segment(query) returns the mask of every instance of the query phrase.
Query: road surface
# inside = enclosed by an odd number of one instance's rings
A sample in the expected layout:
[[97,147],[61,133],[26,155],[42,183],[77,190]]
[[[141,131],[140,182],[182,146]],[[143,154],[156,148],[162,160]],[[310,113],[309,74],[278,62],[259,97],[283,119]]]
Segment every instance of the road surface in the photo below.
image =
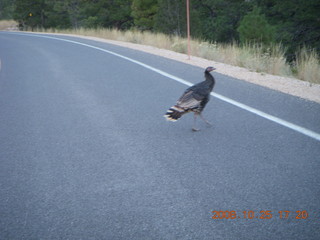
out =
[[[209,129],[199,120],[200,132],[191,132],[193,116],[188,114],[176,123],[166,122],[163,116],[167,109],[172,106],[189,84],[203,81],[203,69],[141,52],[112,45],[73,37],[1,32],[0,37],[0,217],[0,239],[225,239],[320,239],[320,225],[320,104],[301,99],[215,73],[216,83],[215,93],[235,101],[236,106],[220,98],[212,97],[203,114],[215,125]],[[248,111],[247,106],[253,108],[263,115]],[[270,120],[268,116],[276,117]]]

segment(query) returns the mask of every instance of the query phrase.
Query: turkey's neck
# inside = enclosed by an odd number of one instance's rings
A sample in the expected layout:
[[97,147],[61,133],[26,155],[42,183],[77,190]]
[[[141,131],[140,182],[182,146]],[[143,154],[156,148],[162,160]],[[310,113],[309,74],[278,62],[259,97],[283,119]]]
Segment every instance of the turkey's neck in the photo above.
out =
[[207,71],[205,71],[205,77],[206,81],[212,82],[214,85],[215,81],[215,80],[213,76]]

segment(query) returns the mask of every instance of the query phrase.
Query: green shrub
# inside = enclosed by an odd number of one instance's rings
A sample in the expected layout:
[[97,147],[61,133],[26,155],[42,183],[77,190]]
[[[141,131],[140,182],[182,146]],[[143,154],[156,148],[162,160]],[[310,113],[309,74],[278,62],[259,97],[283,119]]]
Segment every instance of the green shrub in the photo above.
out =
[[240,24],[237,30],[239,33],[239,35],[241,43],[252,42],[258,43],[269,44],[273,42],[274,41],[275,31],[275,27],[271,26],[267,21],[266,17],[262,14],[260,14],[260,10],[258,8],[254,8],[252,12],[250,12],[246,15],[243,18],[240,22]]

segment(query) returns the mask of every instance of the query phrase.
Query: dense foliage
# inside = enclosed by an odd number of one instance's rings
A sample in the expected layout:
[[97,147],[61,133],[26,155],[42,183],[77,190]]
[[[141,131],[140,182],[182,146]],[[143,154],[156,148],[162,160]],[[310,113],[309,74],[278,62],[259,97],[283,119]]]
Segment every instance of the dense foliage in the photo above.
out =
[[[212,42],[230,43],[234,41],[243,42],[252,41],[267,44],[274,42],[281,42],[288,48],[288,57],[293,56],[297,49],[304,47],[315,50],[320,54],[320,0],[301,1],[297,0],[190,0],[191,32],[193,37]],[[143,31],[146,30],[182,36],[186,35],[186,0],[0,0],[0,19],[13,18],[19,22],[21,28],[56,28],[60,29],[67,28],[92,28],[103,27],[123,30],[135,28]]]

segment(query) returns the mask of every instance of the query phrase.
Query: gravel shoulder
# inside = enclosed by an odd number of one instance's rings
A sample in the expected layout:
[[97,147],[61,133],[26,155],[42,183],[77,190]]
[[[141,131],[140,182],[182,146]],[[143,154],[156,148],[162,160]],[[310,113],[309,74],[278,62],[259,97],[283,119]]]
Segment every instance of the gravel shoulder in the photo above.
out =
[[275,90],[311,101],[320,103],[320,84],[314,84],[294,78],[278,76],[262,73],[253,72],[247,69],[213,61],[197,57],[191,56],[190,60],[186,54],[177,53],[172,51],[149,46],[126,42],[104,39],[95,37],[65,34],[58,34],[60,35],[76,37],[117,45],[141,51],[160,56],[203,68],[205,68],[212,65],[217,68],[216,72],[256,84]]

